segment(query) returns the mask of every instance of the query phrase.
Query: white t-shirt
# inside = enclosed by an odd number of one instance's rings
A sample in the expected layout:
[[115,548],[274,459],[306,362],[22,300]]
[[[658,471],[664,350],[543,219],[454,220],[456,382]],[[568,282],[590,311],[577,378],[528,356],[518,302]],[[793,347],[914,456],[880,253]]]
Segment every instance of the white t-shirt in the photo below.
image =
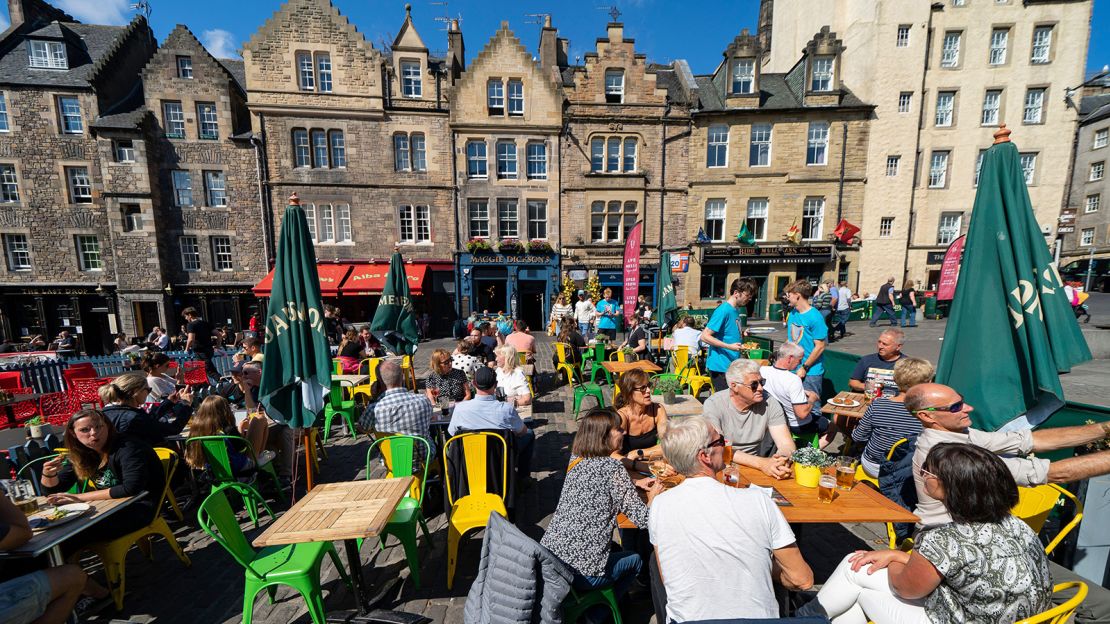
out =
[[791,371],[776,368],[772,366],[764,366],[759,369],[766,382],[764,389],[771,397],[779,402],[784,411],[790,426],[795,427],[807,424],[811,419],[809,415],[803,420],[799,421],[794,411],[794,405],[807,403],[808,399],[805,393],[802,380],[798,375]]
[[497,377],[497,384],[505,393],[506,397],[519,396],[530,396],[531,394],[524,372],[521,368],[515,368],[511,373],[507,373],[500,368],[495,369]]
[[574,308],[574,315],[577,322],[582,323],[591,323],[595,317],[596,311],[594,304],[587,297],[587,299],[576,302]]
[[701,330],[690,327],[683,327],[674,331],[672,336],[676,346],[688,346],[691,356],[695,355],[700,348],[702,343],[700,341]]
[[772,551],[795,543],[795,536],[775,503],[765,494],[757,490],[732,488],[707,477],[688,478],[681,484],[656,496],[652,502],[649,520],[649,534],[659,560],[660,572],[668,596],[667,619],[679,622],[737,618],[778,618],[779,609],[774,596],[771,577]]
[[851,306],[852,291],[847,287],[839,287],[838,289],[837,310],[849,310]]

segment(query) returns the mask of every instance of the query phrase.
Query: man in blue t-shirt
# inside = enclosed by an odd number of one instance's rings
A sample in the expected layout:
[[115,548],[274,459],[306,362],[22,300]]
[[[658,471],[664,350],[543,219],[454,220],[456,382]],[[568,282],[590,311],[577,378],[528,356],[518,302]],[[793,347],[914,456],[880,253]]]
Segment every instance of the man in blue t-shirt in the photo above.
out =
[[[828,330],[823,316],[810,305],[810,298],[813,292],[813,286],[805,279],[799,279],[788,285],[785,290],[789,302],[793,309],[787,319],[787,340],[801,346],[804,351],[802,362],[795,371],[802,379],[804,388],[812,391],[821,396],[824,367],[823,362],[823,354],[828,338]],[[821,401],[816,401],[813,407],[813,417],[820,417]]]
[[[739,357],[742,337],[746,332],[744,325],[746,317],[742,309],[754,298],[757,292],[757,285],[752,279],[735,279],[731,285],[728,299],[716,308],[699,339],[708,345],[708,355],[706,363],[715,391],[728,389],[725,373],[732,362]],[[697,355],[691,354],[691,359]]]
[[612,289],[606,288],[603,292],[603,299],[597,303],[596,310],[598,315],[597,320],[597,325],[598,333],[607,335],[611,342],[615,341],[618,326],[617,322],[621,314],[621,306],[612,296]]

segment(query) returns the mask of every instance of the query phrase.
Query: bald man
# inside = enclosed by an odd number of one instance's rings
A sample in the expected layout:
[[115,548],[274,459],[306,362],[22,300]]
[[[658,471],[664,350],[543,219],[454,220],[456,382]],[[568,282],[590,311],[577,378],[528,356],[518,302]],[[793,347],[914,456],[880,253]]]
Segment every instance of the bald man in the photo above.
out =
[[942,384],[929,383],[915,386],[906,393],[905,408],[921,421],[924,429],[918,438],[912,462],[918,505],[914,513],[920,517],[919,526],[926,527],[951,522],[951,518],[941,502],[928,495],[920,468],[932,447],[943,442],[970,443],[1000,455],[1020,486],[1070,482],[1110,472],[1110,450],[1056,461],[1028,456],[1032,453],[1081,446],[1110,436],[1110,423],[1046,429],[1003,432],[987,432],[971,428],[970,414],[973,410],[954,389]]

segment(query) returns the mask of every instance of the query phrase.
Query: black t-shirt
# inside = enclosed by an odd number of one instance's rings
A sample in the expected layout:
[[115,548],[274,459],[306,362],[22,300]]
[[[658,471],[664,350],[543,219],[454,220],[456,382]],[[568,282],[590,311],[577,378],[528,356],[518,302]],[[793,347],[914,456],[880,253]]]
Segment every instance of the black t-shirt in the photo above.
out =
[[204,319],[198,318],[188,323],[186,327],[186,332],[194,335],[193,346],[193,351],[212,351],[213,347],[212,342],[212,326]]
[[911,305],[912,303],[910,296],[915,293],[915,289],[911,288],[906,288],[901,293],[899,302],[903,305]]
[[900,353],[897,359],[890,361],[884,360],[876,353],[861,357],[851,375],[851,379],[862,382],[873,381],[883,382],[883,396],[890,397],[897,395],[899,391],[893,377],[893,370],[896,363],[906,356]]
[[349,342],[340,350],[339,355],[343,357],[359,358],[362,351],[362,347],[360,343],[356,341],[352,342]]
[[[639,325],[630,333],[627,341],[630,348],[638,348],[640,339],[646,342],[648,338],[645,328],[641,325]],[[646,357],[646,351],[636,354],[640,357]]]
[[875,303],[881,305],[888,305],[892,303],[891,293],[894,286],[888,283],[881,286],[875,300]]

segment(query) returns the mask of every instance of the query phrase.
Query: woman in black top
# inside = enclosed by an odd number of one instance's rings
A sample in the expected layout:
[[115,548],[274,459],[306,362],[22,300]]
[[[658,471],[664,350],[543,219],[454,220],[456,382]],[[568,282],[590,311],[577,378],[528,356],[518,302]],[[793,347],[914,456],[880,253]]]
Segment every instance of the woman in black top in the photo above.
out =
[[587,348],[587,343],[577,328],[576,323],[570,322],[563,324],[562,328],[557,341],[570,345],[572,348],[568,350],[567,356],[568,364],[577,365],[582,362],[582,349]]
[[[901,307],[901,316],[900,325],[903,327],[917,327],[915,310],[917,306],[916,295],[916,291],[912,280],[907,280],[902,289],[899,302]],[[910,320],[907,325],[907,318]]]
[[633,369],[621,375],[618,384],[621,393],[615,398],[615,404],[625,435],[618,456],[628,462],[633,462],[661,457],[659,441],[667,429],[667,416],[663,405],[651,402],[652,385],[647,373],[641,370]]
[[341,362],[343,373],[357,373],[361,356],[363,352],[363,347],[361,342],[357,333],[353,329],[345,332],[343,339],[338,350],[338,357]]
[[151,446],[163,445],[165,437],[180,433],[192,414],[192,394],[187,387],[174,392],[147,412],[142,409],[150,392],[146,377],[143,373],[133,372],[119,376],[109,383],[99,388],[98,393],[104,406],[103,411],[116,431],[141,440]]
[[439,399],[455,402],[471,399],[471,393],[466,374],[461,370],[452,368],[452,356],[446,349],[435,349],[430,358],[429,365],[430,373],[426,383],[426,396],[435,405]]

